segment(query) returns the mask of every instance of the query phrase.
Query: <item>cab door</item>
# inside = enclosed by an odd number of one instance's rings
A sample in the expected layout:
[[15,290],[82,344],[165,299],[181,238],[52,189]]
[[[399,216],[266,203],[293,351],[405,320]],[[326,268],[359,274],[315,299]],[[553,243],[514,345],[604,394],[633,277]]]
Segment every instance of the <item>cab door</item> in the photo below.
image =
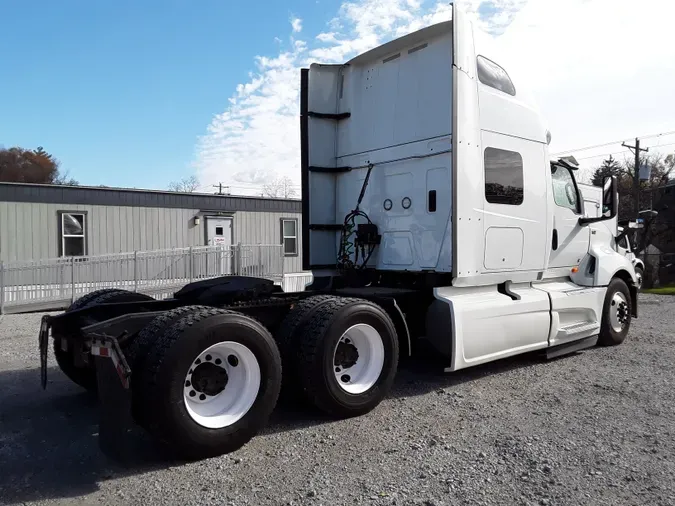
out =
[[589,250],[590,236],[590,228],[579,224],[579,220],[583,215],[583,208],[579,190],[573,172],[569,168],[553,165],[551,169],[551,175],[553,195],[553,229],[551,239],[551,251],[549,263],[549,268],[573,267],[578,265]]

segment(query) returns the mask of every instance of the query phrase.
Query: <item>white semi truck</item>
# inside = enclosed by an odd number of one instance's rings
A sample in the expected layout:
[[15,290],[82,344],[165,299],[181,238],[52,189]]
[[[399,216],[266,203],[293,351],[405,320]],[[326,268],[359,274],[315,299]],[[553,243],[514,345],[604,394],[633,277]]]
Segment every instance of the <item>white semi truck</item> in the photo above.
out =
[[513,79],[497,57],[475,44],[471,26],[462,11],[453,6],[452,21],[436,24],[391,41],[340,65],[313,64],[300,75],[300,117],[303,220],[302,241],[303,262],[315,279],[304,292],[284,293],[269,280],[232,276],[189,284],[169,299],[159,301],[138,293],[110,290],[86,295],[60,316],[44,318],[39,335],[45,385],[50,334],[59,368],[75,382],[100,395],[101,423],[108,431],[128,408],[131,417],[177,454],[194,459],[233,451],[246,443],[266,424],[282,389],[336,418],[360,416],[375,408],[390,391],[401,355],[413,353],[418,338],[425,337],[452,371],[535,350],[552,357],[601,344],[607,346],[622,344],[637,313],[637,282],[632,262],[611,247],[612,236],[603,222],[616,218],[618,200],[615,178],[605,180],[602,196],[603,212],[593,218],[586,215],[574,168],[568,161],[551,159],[547,150],[550,137],[538,112],[523,92],[526,84]]

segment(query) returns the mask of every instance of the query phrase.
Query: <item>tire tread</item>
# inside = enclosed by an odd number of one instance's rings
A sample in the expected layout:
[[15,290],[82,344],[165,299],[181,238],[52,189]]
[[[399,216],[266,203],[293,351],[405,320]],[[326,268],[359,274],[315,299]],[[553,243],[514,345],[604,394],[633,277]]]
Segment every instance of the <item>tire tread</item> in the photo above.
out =
[[316,380],[316,375],[323,372],[315,370],[321,349],[321,345],[328,330],[334,323],[336,317],[341,309],[351,304],[358,303],[371,303],[364,299],[348,297],[337,297],[321,305],[307,323],[303,337],[297,352],[297,364],[300,375],[302,392],[307,400],[322,411],[337,417],[353,416],[349,410],[336,406],[327,399],[326,393],[322,386],[322,382]]
[[318,310],[320,306],[337,298],[331,295],[318,295],[303,299],[296,304],[283,320],[275,337],[280,349],[285,374],[282,384],[282,395],[287,399],[295,399],[301,384],[297,357],[298,353],[298,347],[313,313]]
[[[62,372],[72,381],[83,388],[93,393],[97,390],[96,375],[95,370],[92,364],[86,367],[78,367],[74,365],[72,354],[69,351],[63,352],[60,347],[61,334],[53,334],[53,351],[56,362]],[[153,298],[143,294],[122,289],[110,288],[106,288],[87,293],[75,301],[66,309],[66,313],[92,306],[98,304],[114,301],[117,298],[128,298],[140,300],[145,299],[151,300]]]
[[[137,395],[136,407],[140,424],[162,445],[181,456],[190,459],[196,459],[219,455],[223,447],[236,449],[251,437],[265,420],[259,419],[232,433],[220,437],[217,446],[212,446],[194,443],[186,433],[184,437],[176,437],[176,426],[163,416],[166,400],[160,392],[167,386],[161,383],[167,379],[162,377],[166,373],[164,364],[171,349],[189,328],[204,320],[214,316],[231,314],[240,316],[253,321],[265,328],[258,320],[236,311],[206,306],[187,306],[170,311],[148,328],[148,336],[155,334],[154,339],[150,339],[143,360],[143,366],[138,375],[136,382],[132,384],[133,394]],[[276,351],[276,345],[270,335],[269,342],[275,348],[274,359],[275,367],[282,368],[280,355]],[[267,380],[278,382],[281,378]],[[277,390],[274,399],[276,403]]]
[[608,306],[612,295],[616,292],[618,288],[622,286],[622,291],[627,301],[629,316],[632,310],[632,303],[629,290],[627,284],[621,278],[614,278],[609,284],[603,305],[603,309],[600,332],[598,338],[598,344],[602,346],[616,346],[622,344],[628,334],[630,327],[630,318],[628,326],[623,334],[618,334],[612,329],[609,321]]

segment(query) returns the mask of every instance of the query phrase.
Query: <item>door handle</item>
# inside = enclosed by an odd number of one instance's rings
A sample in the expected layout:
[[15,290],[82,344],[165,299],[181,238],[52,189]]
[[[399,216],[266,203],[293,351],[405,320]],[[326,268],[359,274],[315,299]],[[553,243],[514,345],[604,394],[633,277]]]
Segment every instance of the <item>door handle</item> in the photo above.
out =
[[558,236],[557,229],[555,229],[553,230],[552,241],[552,248],[553,250],[557,250],[558,246]]

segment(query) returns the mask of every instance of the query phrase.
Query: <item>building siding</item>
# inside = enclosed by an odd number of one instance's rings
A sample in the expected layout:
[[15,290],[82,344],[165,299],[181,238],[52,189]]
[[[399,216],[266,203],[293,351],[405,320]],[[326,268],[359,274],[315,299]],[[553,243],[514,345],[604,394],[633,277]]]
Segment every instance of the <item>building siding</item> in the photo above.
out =
[[239,243],[244,244],[281,244],[281,219],[297,219],[297,255],[284,257],[284,272],[302,272],[302,262],[300,254],[302,250],[301,235],[301,214],[289,212],[285,213],[269,212],[265,213],[245,212],[240,212],[234,214],[233,231],[233,240],[235,244]]
[[[15,202],[0,201],[0,259],[6,262],[55,258],[59,256],[60,243],[59,226],[59,211],[77,211],[86,213],[87,251],[89,255],[97,255],[206,245],[206,221],[203,217],[211,214],[200,209],[162,208],[147,207]],[[301,235],[301,212],[239,211],[226,214],[233,217],[233,244],[281,244],[281,218],[296,218],[298,222],[297,231],[298,253],[302,252]],[[302,268],[301,255],[284,258],[284,272],[300,272]],[[203,216],[199,225],[194,225],[194,217]]]

